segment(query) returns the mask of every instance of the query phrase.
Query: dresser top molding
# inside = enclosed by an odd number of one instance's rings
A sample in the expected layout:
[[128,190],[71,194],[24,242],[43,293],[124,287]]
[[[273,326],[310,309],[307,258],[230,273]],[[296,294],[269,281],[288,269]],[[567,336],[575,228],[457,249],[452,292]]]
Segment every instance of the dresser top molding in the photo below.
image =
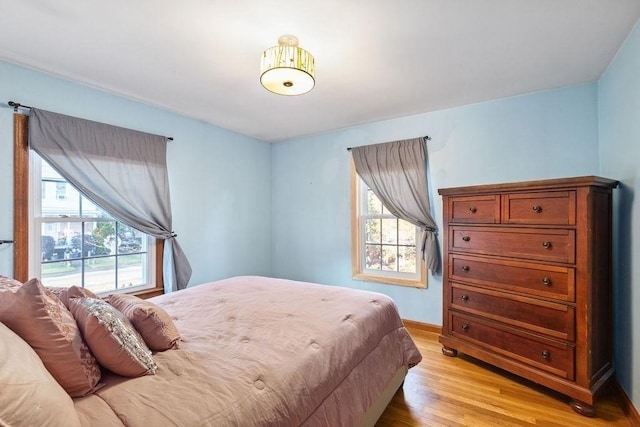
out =
[[595,176],[584,176],[579,177],[552,179],[494,184],[472,186],[445,188],[438,189],[438,193],[445,196],[452,195],[460,195],[471,194],[476,195],[484,193],[492,193],[509,192],[523,190],[527,191],[560,189],[580,187],[591,187],[616,188],[620,182],[616,180]]

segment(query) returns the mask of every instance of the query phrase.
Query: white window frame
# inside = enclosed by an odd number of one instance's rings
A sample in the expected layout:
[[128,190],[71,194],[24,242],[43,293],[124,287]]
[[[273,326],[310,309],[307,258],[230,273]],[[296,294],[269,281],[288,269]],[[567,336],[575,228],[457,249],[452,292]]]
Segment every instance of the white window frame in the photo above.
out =
[[[47,218],[40,215],[42,206],[42,159],[33,150],[29,150],[29,168],[30,172],[29,187],[29,258],[29,277],[41,277],[42,260],[41,233],[43,222],[60,222],[59,218]],[[114,283],[114,288],[108,291],[98,293],[98,295],[104,296],[116,293],[126,293],[139,292],[156,288],[156,239],[147,234],[146,267],[146,284],[116,289],[117,283]],[[96,218],[79,216],[81,217],[64,217],[65,222],[73,223],[94,222]],[[129,255],[127,254],[115,255],[116,261],[116,270],[115,277],[117,281],[117,257]],[[67,186],[72,185],[65,181]],[[81,256],[80,260],[86,259]],[[75,284],[82,287],[82,284]]]
[[360,178],[355,171],[355,167],[352,160],[351,169],[351,195],[352,217],[352,276],[354,280],[358,280],[421,288],[426,288],[427,284],[426,264],[422,255],[420,242],[421,236],[421,230],[416,226],[416,254],[418,258],[416,265],[417,271],[413,273],[367,269],[365,260],[366,254],[366,219],[371,218],[388,218],[397,219],[397,217],[389,213],[383,214],[369,215],[367,195],[368,187]]

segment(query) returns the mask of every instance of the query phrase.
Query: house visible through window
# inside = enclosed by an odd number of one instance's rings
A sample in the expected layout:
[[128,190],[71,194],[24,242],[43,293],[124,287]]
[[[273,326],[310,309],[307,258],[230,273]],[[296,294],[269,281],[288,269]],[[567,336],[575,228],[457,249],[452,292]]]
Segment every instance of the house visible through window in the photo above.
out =
[[30,257],[30,275],[39,277],[46,286],[82,286],[96,293],[110,293],[123,290],[128,291],[140,290],[155,287],[155,272],[154,239],[116,220],[81,194],[35,153],[31,150],[32,166],[31,204],[32,222],[30,229],[31,250]]
[[53,180],[48,180],[43,179],[43,184],[47,184],[49,182],[55,182],[55,188],[56,198],[59,200],[66,200],[67,198],[67,183],[63,181],[62,182]]
[[352,171],[353,176],[352,191],[352,228],[352,263],[354,279],[418,287],[426,287],[426,276],[424,263],[418,243],[420,239],[420,229],[412,224],[396,217],[387,210],[370,188]]

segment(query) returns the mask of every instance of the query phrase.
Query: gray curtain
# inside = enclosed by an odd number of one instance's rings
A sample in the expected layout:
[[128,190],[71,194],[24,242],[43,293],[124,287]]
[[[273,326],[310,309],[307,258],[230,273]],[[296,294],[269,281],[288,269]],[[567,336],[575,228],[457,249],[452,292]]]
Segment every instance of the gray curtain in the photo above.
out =
[[422,251],[427,267],[434,274],[439,271],[439,261],[438,248],[435,234],[437,227],[431,215],[426,167],[427,163],[427,154],[424,138],[416,138],[366,146],[356,147],[351,149],[357,173],[392,214],[417,226],[423,230],[422,237]]
[[191,276],[191,267],[172,230],[172,218],[166,160],[166,137],[136,131],[32,108],[29,120],[29,146],[85,196],[118,220],[142,232],[164,241],[164,285],[166,293],[185,288]]

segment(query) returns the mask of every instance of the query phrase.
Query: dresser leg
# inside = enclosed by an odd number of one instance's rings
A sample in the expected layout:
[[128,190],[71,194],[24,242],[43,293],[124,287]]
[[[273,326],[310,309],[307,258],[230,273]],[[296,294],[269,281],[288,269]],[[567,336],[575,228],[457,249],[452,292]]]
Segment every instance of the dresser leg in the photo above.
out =
[[579,414],[588,417],[594,417],[596,413],[594,406],[574,399],[572,399],[569,404],[572,409]]
[[456,357],[457,355],[457,350],[444,346],[442,348],[442,353],[446,356],[452,357]]

